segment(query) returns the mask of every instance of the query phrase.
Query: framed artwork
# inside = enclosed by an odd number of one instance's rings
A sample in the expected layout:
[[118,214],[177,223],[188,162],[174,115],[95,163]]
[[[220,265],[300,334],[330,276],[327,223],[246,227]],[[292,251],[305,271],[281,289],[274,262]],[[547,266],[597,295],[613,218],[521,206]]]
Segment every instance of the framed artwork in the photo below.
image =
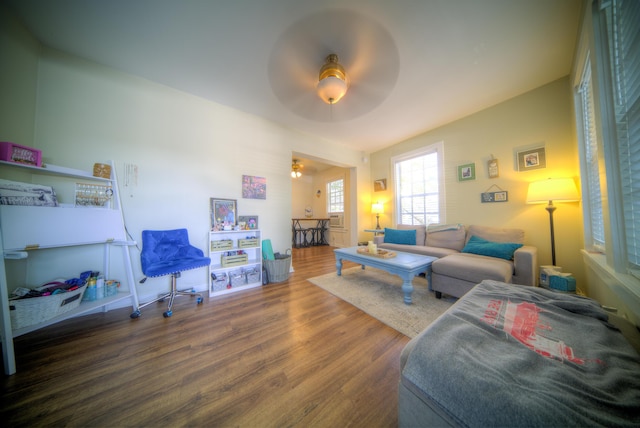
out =
[[459,165],[458,168],[458,181],[464,181],[475,180],[475,163],[468,163],[470,164]]
[[499,177],[499,164],[497,159],[492,159],[488,161],[487,162],[488,177],[490,178],[495,178]]
[[242,197],[249,199],[266,199],[266,178],[246,175],[242,175]]
[[544,146],[539,148],[518,152],[517,155],[518,171],[525,171],[543,168],[547,167],[546,166],[546,156]]
[[251,230],[258,229],[258,216],[254,215],[251,215],[247,216],[239,216],[239,222],[240,224],[244,224],[244,228],[243,229],[247,230]]
[[237,201],[230,199],[225,199],[211,198],[210,202],[211,204],[210,208],[211,212],[211,226],[212,230],[230,230],[236,225]]
[[386,178],[384,179],[380,179],[374,180],[374,190],[375,192],[388,190],[387,189],[387,182]]

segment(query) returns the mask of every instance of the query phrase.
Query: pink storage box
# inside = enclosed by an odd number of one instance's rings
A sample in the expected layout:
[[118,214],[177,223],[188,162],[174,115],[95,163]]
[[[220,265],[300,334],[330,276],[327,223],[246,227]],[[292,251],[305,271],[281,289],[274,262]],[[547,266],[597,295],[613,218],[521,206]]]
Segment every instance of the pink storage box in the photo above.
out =
[[0,160],[17,163],[41,167],[42,163],[42,152],[39,150],[9,142],[0,142]]

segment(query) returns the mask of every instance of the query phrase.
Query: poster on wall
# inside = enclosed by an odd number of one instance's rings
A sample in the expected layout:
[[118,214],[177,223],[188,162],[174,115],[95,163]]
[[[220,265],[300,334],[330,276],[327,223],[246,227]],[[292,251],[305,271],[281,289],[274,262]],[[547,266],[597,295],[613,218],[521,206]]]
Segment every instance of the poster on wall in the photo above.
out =
[[266,199],[266,178],[246,175],[242,175],[242,197],[248,199]]

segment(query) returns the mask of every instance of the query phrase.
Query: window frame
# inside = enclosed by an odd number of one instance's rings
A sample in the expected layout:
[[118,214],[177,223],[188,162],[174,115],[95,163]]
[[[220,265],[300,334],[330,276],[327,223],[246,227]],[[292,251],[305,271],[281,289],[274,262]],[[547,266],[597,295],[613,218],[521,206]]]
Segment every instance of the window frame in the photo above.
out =
[[400,180],[397,176],[397,163],[409,160],[434,153],[437,154],[438,199],[438,223],[446,223],[445,194],[444,163],[444,142],[440,141],[396,156],[392,156],[390,160],[390,167],[392,174],[394,197],[394,217],[393,224],[401,224],[402,216],[400,206],[401,205],[399,188]]
[[[345,183],[346,181],[344,177],[339,177],[327,180],[326,185],[326,206],[328,214],[344,214],[345,200]],[[334,193],[332,189],[332,184],[337,182],[342,182],[342,211],[332,211],[333,204],[332,201],[333,195]]]

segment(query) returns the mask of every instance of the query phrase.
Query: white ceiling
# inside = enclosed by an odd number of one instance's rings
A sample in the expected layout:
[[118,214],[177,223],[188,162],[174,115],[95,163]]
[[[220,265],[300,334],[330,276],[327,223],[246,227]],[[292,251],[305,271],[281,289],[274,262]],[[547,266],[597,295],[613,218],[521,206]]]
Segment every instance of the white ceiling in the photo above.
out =
[[[581,0],[149,0],[5,0],[16,14],[41,43],[202,97],[369,153],[501,102],[569,74],[578,30]],[[328,53],[337,53],[351,79],[348,95],[334,107],[323,103],[313,92],[318,71]]]

